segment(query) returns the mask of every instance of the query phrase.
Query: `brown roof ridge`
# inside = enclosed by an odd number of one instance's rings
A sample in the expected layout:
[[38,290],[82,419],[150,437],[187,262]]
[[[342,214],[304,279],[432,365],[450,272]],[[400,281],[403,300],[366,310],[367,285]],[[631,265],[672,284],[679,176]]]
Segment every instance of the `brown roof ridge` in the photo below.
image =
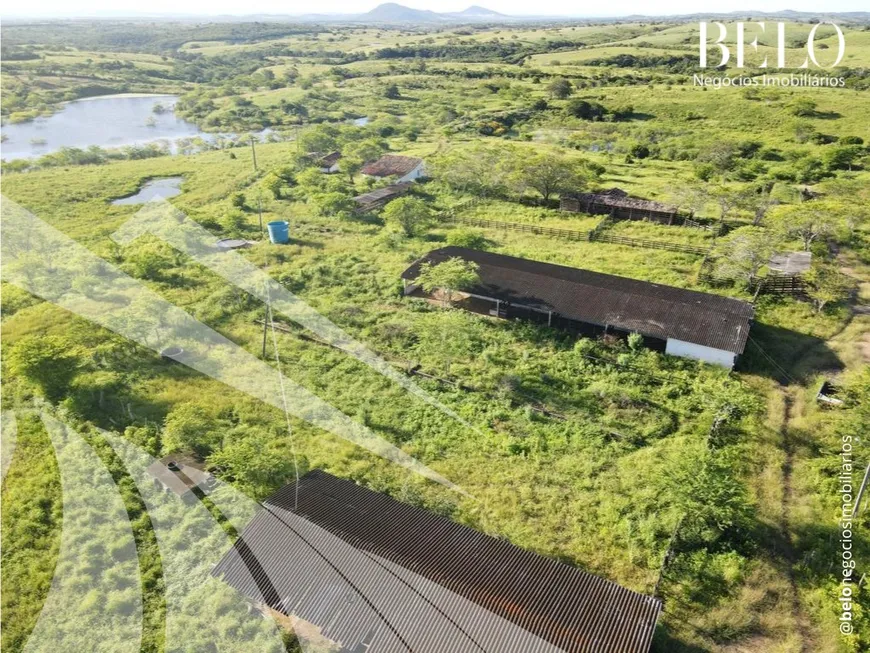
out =
[[[750,303],[739,299],[660,283],[594,271],[583,268],[577,268],[547,261],[541,261],[490,252],[484,253],[521,262],[526,262],[574,272],[581,272],[592,277],[607,278],[615,278],[632,283],[637,288],[644,286],[679,291],[697,296],[698,303],[704,299],[717,298],[726,302],[732,302],[736,305],[752,307]],[[461,257],[463,252],[480,252],[482,251],[456,246],[447,246],[435,250],[421,257],[415,263],[424,261],[432,254],[449,250],[463,251],[455,255]],[[663,301],[673,304],[679,304],[697,308],[694,302],[660,298],[659,301]],[[523,270],[516,268],[519,272],[543,278],[550,276],[541,271]],[[649,294],[632,290],[620,289],[619,292],[637,297],[648,297]],[[559,277],[565,281],[578,282],[574,279]],[[595,285],[584,281],[584,285]]]
[[726,296],[535,260],[453,246],[447,246],[430,252],[403,271],[402,278],[408,280],[416,279],[424,262],[440,263],[454,256],[480,265],[480,282],[468,292],[546,313],[550,312],[576,322],[637,332],[650,337],[679,340],[741,354],[747,342],[749,323],[754,315],[754,307],[750,302]]

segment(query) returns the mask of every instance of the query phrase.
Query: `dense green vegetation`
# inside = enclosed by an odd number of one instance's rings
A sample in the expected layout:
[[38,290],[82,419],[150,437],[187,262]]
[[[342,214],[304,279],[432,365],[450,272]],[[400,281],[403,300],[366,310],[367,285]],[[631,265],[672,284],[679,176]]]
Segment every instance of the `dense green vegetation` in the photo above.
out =
[[[257,171],[248,146],[148,157],[94,151],[5,166],[4,194],[253,354],[261,354],[263,305],[149,237],[121,247],[109,238],[139,207],[110,205],[153,177],[183,176],[183,193],[172,202],[215,234],[259,241],[241,254],[372,349],[404,369],[420,365],[416,381],[471,425],[465,426],[287,321],[277,335],[283,373],[468,491],[470,498],[451,493],[297,419],[290,442],[282,414],[7,284],[3,286],[4,405],[21,410],[42,396],[84,433],[113,473],[132,520],[145,591],[146,651],[163,651],[164,573],[150,524],[128,474],[92,427],[110,430],[154,455],[192,448],[222,468],[235,487],[261,499],[294,476],[294,448],[301,469],[320,468],[593,572],[667,601],[656,640],[657,651],[864,651],[870,644],[863,589],[855,636],[842,638],[836,622],[836,455],[843,432],[857,436],[867,421],[870,322],[852,306],[870,300],[867,93],[860,84],[870,44],[863,26],[848,27],[847,89],[703,89],[693,87],[683,64],[692,30],[666,23],[449,29],[431,31],[255,25],[172,26],[157,39],[147,26],[4,26],[3,115],[17,120],[88,92],[73,71],[115,90],[184,92],[179,111],[207,129],[245,131],[276,125],[288,141],[257,145]],[[808,299],[759,295],[749,347],[735,373],[645,350],[639,340],[580,340],[542,326],[486,319],[449,306],[401,297],[399,275],[413,259],[446,242],[751,299],[753,281],[765,275],[772,251],[807,250],[815,255]],[[3,645],[19,651],[46,596],[57,554],[60,520],[58,470],[40,423],[26,416],[19,420],[19,445],[3,487]],[[553,203],[566,190],[614,187],[693,210],[701,228],[603,221],[600,216],[559,213]],[[364,163],[387,151],[424,157],[430,179],[377,213],[357,214],[350,197],[383,184],[357,174]],[[710,248],[710,256],[567,239],[455,222],[462,218],[562,228]],[[813,400],[822,375],[838,374],[846,407],[825,411]],[[292,243],[282,247],[263,242],[258,207],[264,221],[289,219]],[[474,269],[427,270],[435,285],[461,291]],[[322,175],[314,154],[342,151],[341,173]],[[855,531],[858,560],[870,557],[865,521]],[[867,460],[866,443],[857,444],[856,458]]]

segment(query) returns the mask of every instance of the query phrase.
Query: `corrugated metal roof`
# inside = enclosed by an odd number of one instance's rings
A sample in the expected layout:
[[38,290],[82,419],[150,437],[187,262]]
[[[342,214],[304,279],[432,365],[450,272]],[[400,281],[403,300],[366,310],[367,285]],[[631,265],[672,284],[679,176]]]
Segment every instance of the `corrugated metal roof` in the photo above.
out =
[[608,206],[627,208],[633,208],[664,213],[676,213],[677,207],[650,200],[628,196],[625,192],[618,188],[614,188],[607,191],[595,193],[574,193],[565,195],[565,199],[573,199],[581,202],[602,204]]
[[466,653],[588,653],[597,652],[644,653],[649,650],[661,602],[556,561],[522,550],[508,543],[319,471],[313,471],[301,478],[298,488],[292,483],[270,497],[214,572],[247,596],[322,627],[324,635],[350,649],[364,639],[372,643],[366,652]]
[[363,207],[368,205],[397,197],[402,195],[408,191],[412,184],[409,182],[403,182],[374,190],[357,196],[353,198],[354,202]]
[[671,338],[736,353],[743,353],[754,309],[751,303],[726,297],[553,264],[458,247],[445,247],[431,252],[403,271],[402,278],[412,280],[419,275],[420,265],[425,262],[438,263],[457,257],[477,263],[481,284],[467,290],[471,293],[554,313],[581,322],[613,327],[663,339]]

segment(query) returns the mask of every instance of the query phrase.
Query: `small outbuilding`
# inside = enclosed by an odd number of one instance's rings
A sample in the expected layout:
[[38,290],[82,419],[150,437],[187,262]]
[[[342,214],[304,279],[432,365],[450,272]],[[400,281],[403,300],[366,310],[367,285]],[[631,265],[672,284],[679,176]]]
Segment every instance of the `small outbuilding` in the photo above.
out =
[[361,171],[365,175],[380,178],[386,178],[395,177],[398,183],[413,181],[425,176],[424,164],[423,160],[418,158],[399,155],[388,154],[383,156],[379,159],[364,166]]
[[382,207],[391,201],[407,193],[411,186],[411,182],[402,182],[374,190],[352,198],[356,205],[355,210],[359,212],[366,212],[375,210]]
[[341,151],[334,151],[322,157],[317,161],[317,165],[322,173],[329,174],[335,173],[340,171],[339,162],[342,157]]
[[629,196],[626,192],[618,188],[612,188],[608,190],[591,193],[576,193],[563,195],[560,200],[560,207],[561,211],[607,215],[619,220],[646,220],[668,225],[682,224],[687,216],[683,215],[677,207],[649,200]]
[[587,336],[641,334],[647,347],[673,355],[697,359],[731,369],[744,350],[754,313],[752,303],[731,298],[581,269],[459,247],[445,247],[431,252],[415,262],[402,273],[406,295],[428,296],[416,283],[422,265],[427,262],[436,265],[454,257],[477,264],[479,283],[464,290],[465,297],[458,306],[487,315],[528,320]]

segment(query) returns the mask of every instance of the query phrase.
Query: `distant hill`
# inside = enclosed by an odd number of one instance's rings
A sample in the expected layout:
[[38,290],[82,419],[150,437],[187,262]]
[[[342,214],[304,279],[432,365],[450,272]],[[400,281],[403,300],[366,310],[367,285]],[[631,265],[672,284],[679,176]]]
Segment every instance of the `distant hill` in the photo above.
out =
[[462,11],[454,13],[449,15],[463,17],[490,18],[507,18],[508,16],[477,5],[473,5]]
[[438,13],[428,10],[419,10],[411,8],[395,3],[385,3],[378,6],[366,13],[358,16],[359,20],[374,22],[388,23],[443,22],[444,19]]
[[370,11],[355,17],[358,21],[385,23],[434,23],[470,21],[496,21],[513,20],[513,18],[477,5],[473,5],[460,12],[440,13],[428,10],[418,10],[391,2],[379,5]]

